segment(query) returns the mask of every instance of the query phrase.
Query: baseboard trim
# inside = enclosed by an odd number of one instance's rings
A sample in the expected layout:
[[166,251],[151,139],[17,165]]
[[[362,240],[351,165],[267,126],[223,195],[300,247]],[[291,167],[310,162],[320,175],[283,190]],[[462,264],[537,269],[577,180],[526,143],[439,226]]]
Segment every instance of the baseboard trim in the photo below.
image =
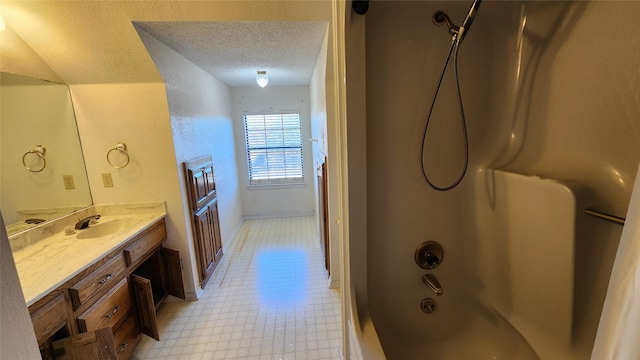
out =
[[229,237],[227,242],[223,241],[223,253],[227,253],[228,250],[235,241],[237,235],[243,224],[245,218],[241,218],[236,227]]
[[340,279],[335,279],[329,278],[328,281],[330,290],[331,289],[336,289],[341,287],[341,283]]
[[[195,292],[185,292],[185,298],[184,300],[189,301],[195,301],[199,300],[200,297],[202,292],[202,289],[198,288],[199,289]],[[175,302],[184,301],[182,300],[184,299],[175,298],[177,297],[168,296],[166,300],[164,301],[169,302]]]
[[266,215],[247,215],[243,216],[243,220],[255,220],[264,219],[279,218],[294,217],[298,217],[315,216],[315,211],[311,211],[313,212],[304,212],[286,213],[282,214]]

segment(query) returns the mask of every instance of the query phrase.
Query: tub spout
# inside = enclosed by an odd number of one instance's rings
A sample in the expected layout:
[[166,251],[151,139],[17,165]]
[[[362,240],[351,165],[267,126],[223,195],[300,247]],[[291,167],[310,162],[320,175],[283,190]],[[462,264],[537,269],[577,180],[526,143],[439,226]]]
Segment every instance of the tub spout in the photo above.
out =
[[438,296],[443,294],[443,290],[439,282],[436,277],[432,274],[426,274],[422,276],[422,281]]

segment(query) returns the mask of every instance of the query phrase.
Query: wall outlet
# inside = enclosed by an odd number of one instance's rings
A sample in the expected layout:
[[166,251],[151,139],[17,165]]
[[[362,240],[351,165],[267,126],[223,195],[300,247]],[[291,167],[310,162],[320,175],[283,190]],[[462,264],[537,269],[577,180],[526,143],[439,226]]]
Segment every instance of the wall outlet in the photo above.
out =
[[112,178],[111,173],[104,173],[100,174],[102,175],[103,186],[106,187],[113,187],[113,182]]
[[75,189],[75,184],[74,180],[73,175],[63,175],[63,181],[65,189]]

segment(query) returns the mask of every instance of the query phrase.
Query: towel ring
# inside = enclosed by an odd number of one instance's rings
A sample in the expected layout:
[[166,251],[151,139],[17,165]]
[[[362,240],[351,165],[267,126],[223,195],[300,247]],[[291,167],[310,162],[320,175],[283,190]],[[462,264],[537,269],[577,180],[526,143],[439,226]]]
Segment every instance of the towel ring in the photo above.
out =
[[[123,142],[118,142],[115,146],[115,147],[109,150],[106,157],[109,164],[113,167],[117,169],[123,168],[127,166],[129,164],[130,158],[128,153],[127,150],[126,144],[122,143]],[[121,165],[117,165],[112,162],[110,158],[110,156],[113,151],[117,151],[123,154],[126,158],[126,159],[125,163]]]
[[[46,150],[45,146],[41,145],[37,145],[34,150],[29,151],[24,154],[22,158],[22,161],[23,165],[28,171],[33,172],[40,172],[44,170],[46,166],[46,160],[44,156],[46,154]],[[33,169],[29,167],[26,163],[26,159],[29,154],[33,154],[36,155],[41,161],[42,159],[42,165],[40,169]]]

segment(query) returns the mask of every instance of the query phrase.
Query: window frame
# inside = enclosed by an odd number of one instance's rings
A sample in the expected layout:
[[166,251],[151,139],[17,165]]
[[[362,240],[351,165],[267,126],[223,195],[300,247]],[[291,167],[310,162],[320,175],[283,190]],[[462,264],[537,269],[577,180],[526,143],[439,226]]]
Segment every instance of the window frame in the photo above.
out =
[[[302,111],[295,110],[291,111],[253,112],[243,112],[243,128],[245,147],[245,158],[247,162],[247,179],[249,188],[290,187],[305,186],[304,150],[303,131],[303,116]],[[280,127],[273,130],[281,132],[275,138],[282,141],[280,146],[269,145],[267,139],[268,129],[266,124],[267,118],[280,116],[282,122],[286,121],[282,117],[297,115],[297,122],[294,128],[299,131],[299,141],[294,145],[286,145],[286,141],[291,141],[290,137],[291,133],[286,134],[286,130],[292,130],[291,126],[287,127],[284,123]],[[284,176],[276,176],[271,177],[269,173],[270,169],[269,165],[266,166],[266,178],[252,178],[257,168],[260,175],[260,167],[255,164],[255,159],[252,163],[252,152],[256,153],[264,150],[266,152],[263,156],[268,157],[270,152],[285,151],[280,157],[284,168],[280,169],[275,169],[273,173],[284,172]],[[256,131],[264,133],[264,142],[262,146],[250,145],[248,124],[247,120],[251,117],[261,117],[265,125]],[[294,173],[294,176],[287,176],[287,157],[286,150],[295,149],[296,163],[298,157],[297,153],[299,150],[299,166],[290,170]],[[264,168],[262,174],[265,175]]]

